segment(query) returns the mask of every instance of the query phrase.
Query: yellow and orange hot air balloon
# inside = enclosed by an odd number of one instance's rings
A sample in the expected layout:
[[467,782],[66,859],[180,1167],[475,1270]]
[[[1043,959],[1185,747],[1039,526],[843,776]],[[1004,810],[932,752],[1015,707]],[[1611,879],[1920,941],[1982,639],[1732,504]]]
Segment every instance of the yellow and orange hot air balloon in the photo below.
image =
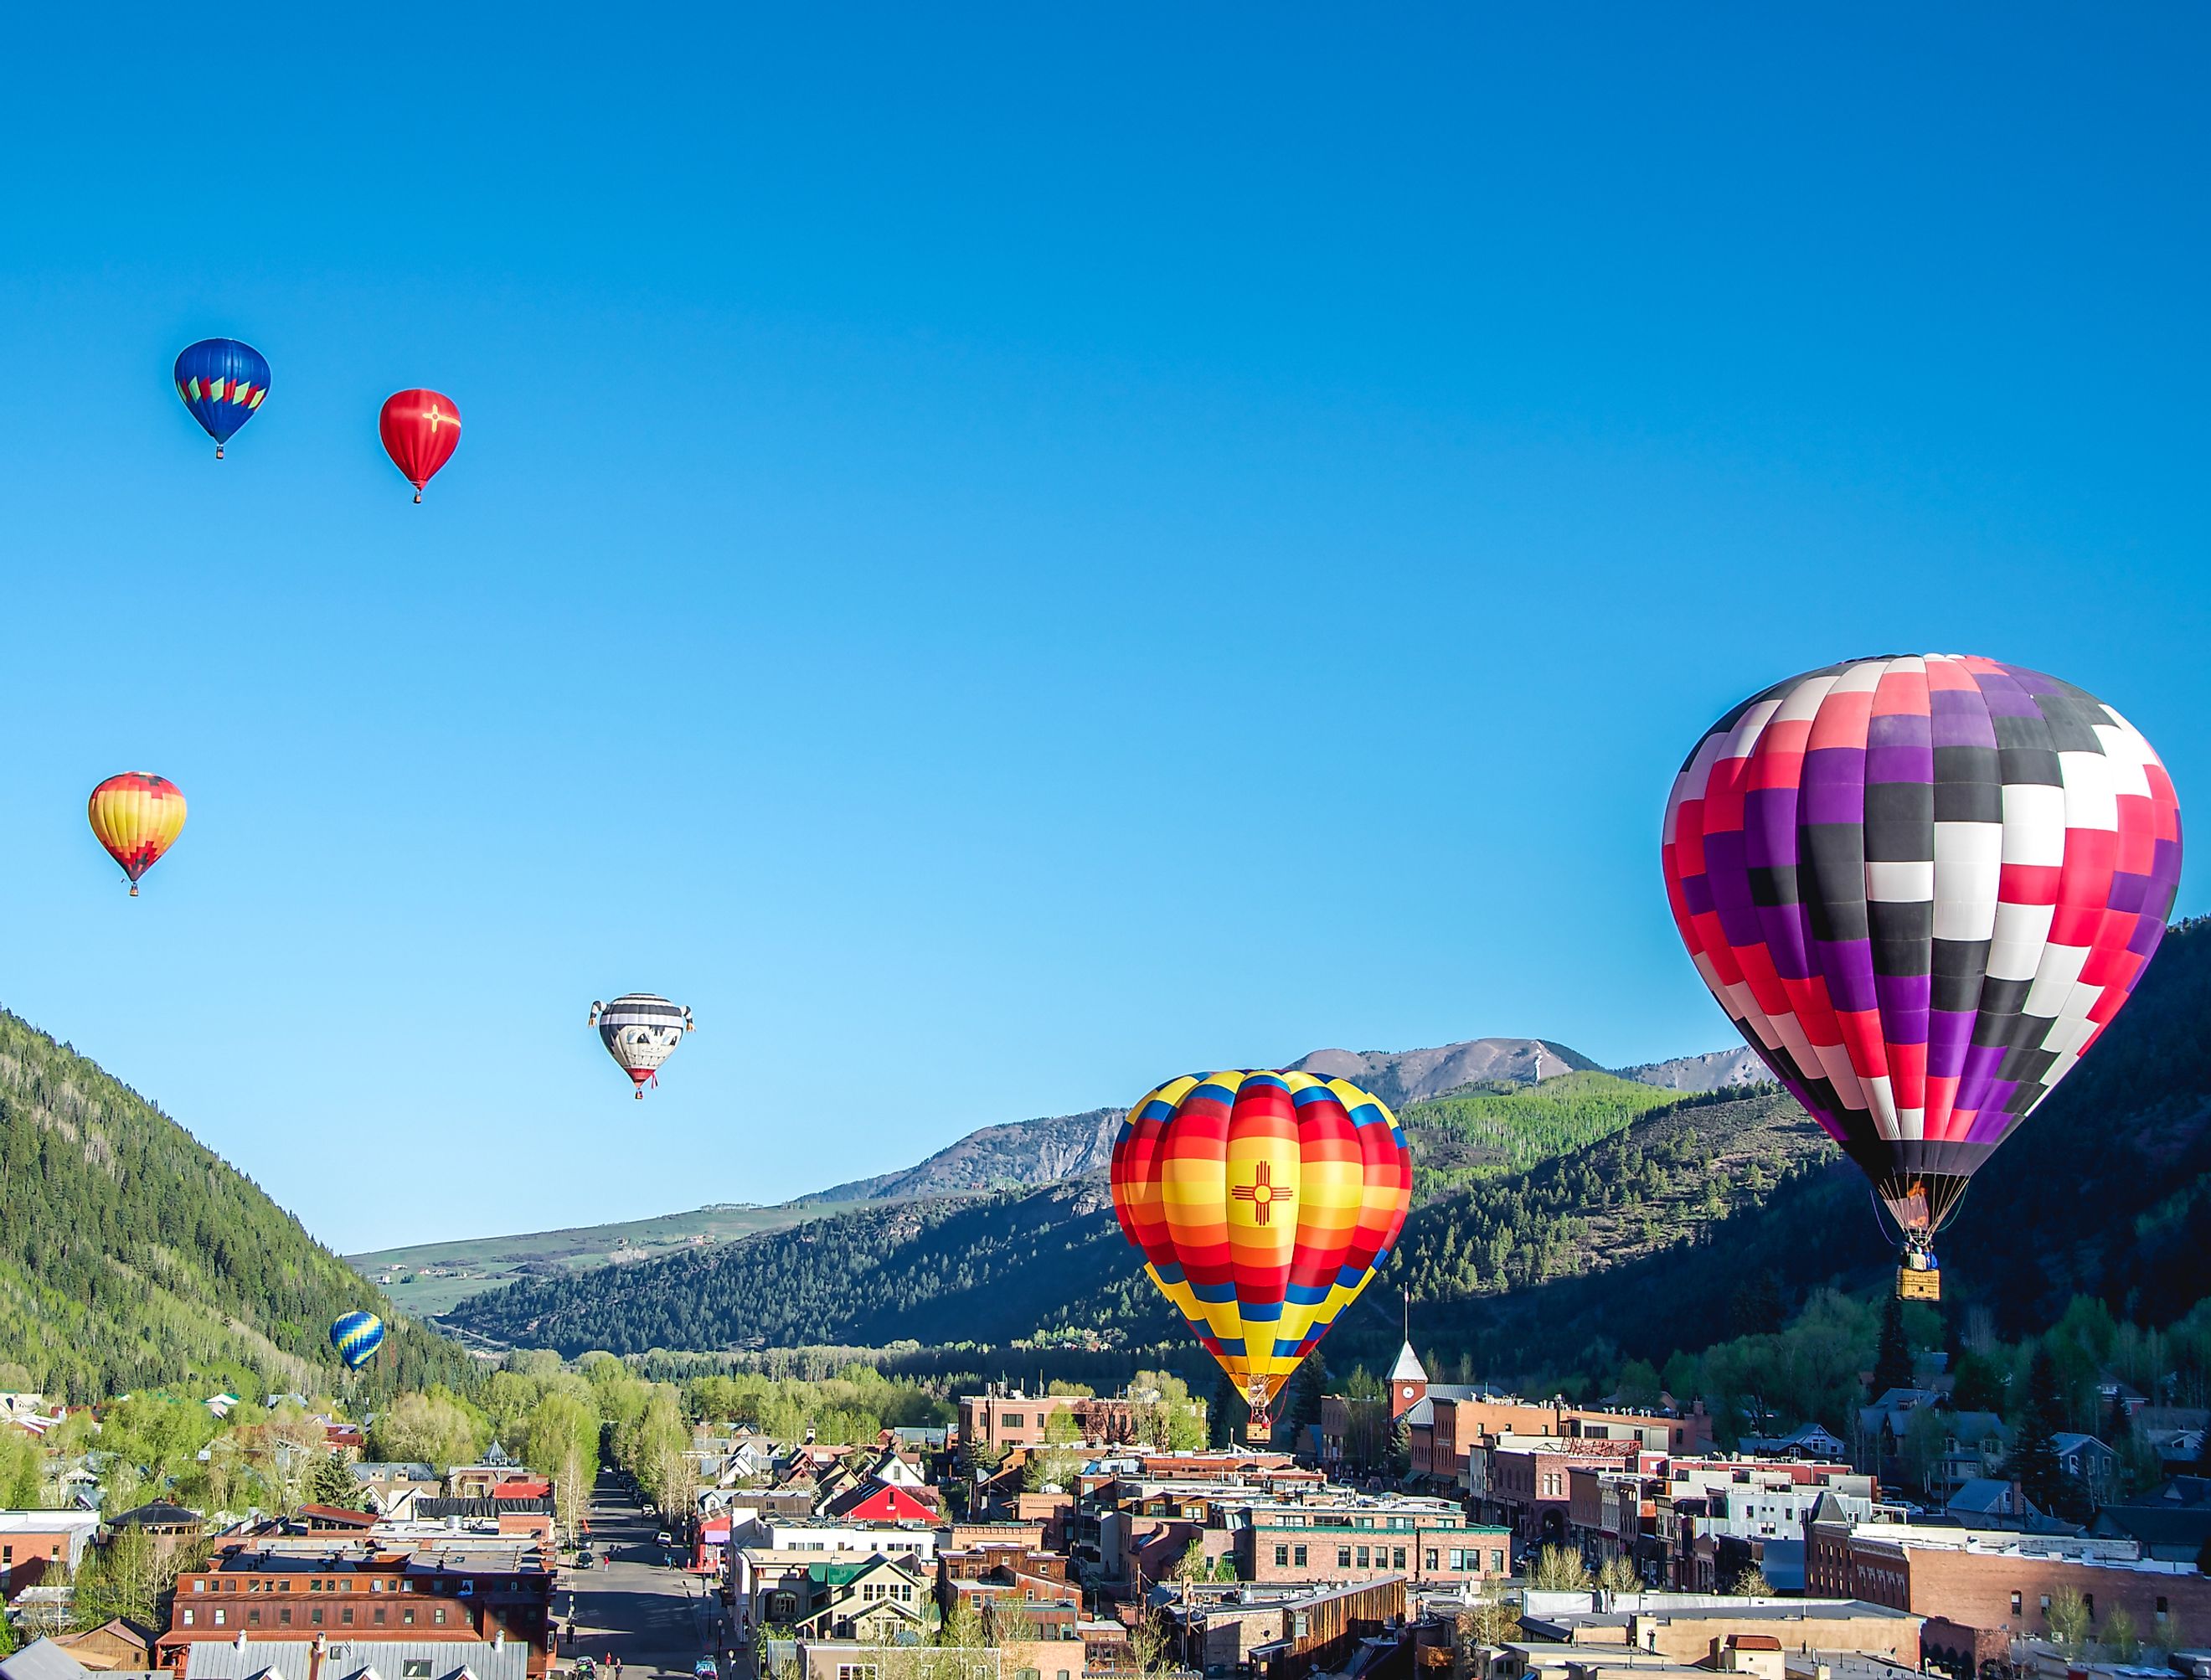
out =
[[1148,1274],[1245,1394],[1251,1411],[1250,1439],[1267,1439],[1270,1406],[1290,1375],[1384,1262],[1402,1227],[1412,1192],[1410,1157],[1400,1125],[1384,1103],[1347,1081],[1305,1073],[1263,1070],[1188,1075],[1154,1089],[1130,1110],[1113,1149],[1111,1186],[1125,1235],[1146,1256]]
[[130,882],[130,896],[138,895],[137,882],[168,850],[180,833],[186,819],[186,802],[179,789],[164,777],[144,773],[128,773],[107,778],[93,791],[88,804],[88,818],[97,839],[122,867]]

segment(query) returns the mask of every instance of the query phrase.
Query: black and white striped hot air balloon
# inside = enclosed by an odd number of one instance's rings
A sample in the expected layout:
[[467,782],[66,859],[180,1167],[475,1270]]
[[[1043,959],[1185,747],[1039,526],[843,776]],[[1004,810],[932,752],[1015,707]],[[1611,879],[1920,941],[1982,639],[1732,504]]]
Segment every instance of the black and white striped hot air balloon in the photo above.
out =
[[694,1025],[691,1010],[656,994],[625,994],[607,1004],[592,1003],[590,1019],[613,1059],[633,1079],[636,1096],[641,1101],[647,1083],[657,1083],[657,1071]]

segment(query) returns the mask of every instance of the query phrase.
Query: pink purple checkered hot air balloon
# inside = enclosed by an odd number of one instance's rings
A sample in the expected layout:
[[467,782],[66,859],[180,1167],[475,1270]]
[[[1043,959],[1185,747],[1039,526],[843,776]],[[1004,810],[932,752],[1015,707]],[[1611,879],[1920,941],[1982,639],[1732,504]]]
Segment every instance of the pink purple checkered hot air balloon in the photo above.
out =
[[1668,893],[1681,934],[1700,973],[1753,1048],[1868,1175],[1900,1231],[1908,1270],[1929,1266],[1929,1246],[1978,1168],[2094,1043],[2137,982],[2162,936],[2182,867],[2178,800],[2165,768],[2146,739],[2111,708],[2065,682],[1979,657],[1929,655],[1862,659],[1796,676],[1742,703],[1709,730],[1681,767],[1666,810],[1663,852]]

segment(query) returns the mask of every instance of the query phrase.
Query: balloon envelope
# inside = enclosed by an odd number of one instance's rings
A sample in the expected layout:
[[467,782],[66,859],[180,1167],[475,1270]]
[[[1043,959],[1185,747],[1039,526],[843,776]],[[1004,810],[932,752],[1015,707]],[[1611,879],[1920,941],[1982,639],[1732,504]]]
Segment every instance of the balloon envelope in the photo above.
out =
[[450,460],[459,442],[461,422],[457,406],[444,395],[423,388],[397,392],[385,401],[379,417],[379,432],[388,455],[415,489],[418,503],[426,483]]
[[331,1344],[348,1368],[358,1369],[373,1357],[385,1337],[384,1323],[377,1315],[365,1311],[353,1311],[342,1315],[333,1322],[329,1333]]
[[1688,755],[1669,800],[1663,837],[1663,873],[1675,920],[1698,970],[1753,1048],[1869,1176],[1911,1245],[1923,1246],[1961,1197],[1970,1176],[2091,1047],[2137,982],[2159,943],[2180,876],[2178,798],[2164,767],[2143,736],[2091,694],[2045,675],[1973,656],[1868,658],[1807,673],[1765,691],[1721,718]]
[[237,340],[218,338],[197,342],[180,353],[174,366],[174,379],[179,398],[216,444],[218,458],[222,456],[222,446],[260,408],[270,386],[270,366],[256,349]]
[[186,803],[179,789],[165,778],[146,773],[127,773],[106,779],[94,789],[88,802],[88,820],[100,844],[124,869],[136,896],[137,881],[164,855],[179,834],[186,819]]
[[1410,1199],[1412,1167],[1401,1127],[1384,1104],[1348,1082],[1300,1072],[1228,1071],[1178,1078],[1147,1095],[1126,1117],[1112,1153],[1112,1189],[1124,1234],[1145,1256],[1148,1273],[1261,1415],[1299,1362],[1365,1287],[1398,1237]]
[[594,1005],[593,1022],[611,1058],[633,1078],[639,1097],[691,1027],[690,1010],[656,994],[626,994],[603,1006]]

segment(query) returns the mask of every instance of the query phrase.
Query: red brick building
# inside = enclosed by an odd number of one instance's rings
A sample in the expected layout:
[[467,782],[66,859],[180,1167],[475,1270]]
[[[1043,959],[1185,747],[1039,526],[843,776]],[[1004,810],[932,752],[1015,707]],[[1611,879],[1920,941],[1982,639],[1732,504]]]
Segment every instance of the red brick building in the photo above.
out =
[[176,1583],[170,1627],[156,1644],[156,1664],[181,1675],[194,1642],[247,1638],[302,1639],[488,1641],[499,1635],[529,1645],[528,1673],[542,1677],[550,1664],[552,1574],[536,1553],[518,1548],[471,1548],[463,1544],[433,1551],[307,1554],[234,1545],[203,1569],[181,1574]]
[[1240,1580],[1263,1584],[1305,1584],[1368,1580],[1396,1576],[1423,1588],[1478,1585],[1511,1573],[1511,1536],[1501,1528],[1472,1525],[1457,1511],[1436,1501],[1381,1502],[1371,1508],[1313,1503],[1253,1506],[1233,1533],[1232,1553]]
[[2211,1580],[2189,1565],[2137,1560],[2112,1554],[2124,1548],[2080,1539],[1911,1528],[1904,1525],[1843,1525],[1821,1522],[1810,1525],[1807,1550],[1807,1592],[1815,1595],[1848,1597],[1941,1620],[1944,1657],[1954,1658],[2016,1636],[2045,1637],[2051,1632],[2049,1614],[2054,1597],[2069,1588],[2081,1594],[2093,1628],[2104,1628],[2114,1610],[2123,1608],[2139,1635],[2154,1642],[2160,1625],[2187,1631],[2211,1625]]

